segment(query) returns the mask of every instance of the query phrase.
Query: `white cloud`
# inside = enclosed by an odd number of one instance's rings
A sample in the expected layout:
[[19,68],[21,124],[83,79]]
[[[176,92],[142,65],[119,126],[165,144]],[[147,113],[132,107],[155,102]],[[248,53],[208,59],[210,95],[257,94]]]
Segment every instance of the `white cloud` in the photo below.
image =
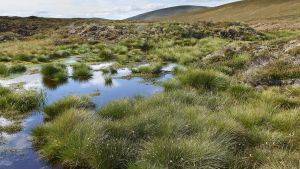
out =
[[107,0],[0,0],[0,15],[19,16],[29,16],[31,15],[47,17],[98,17],[112,19],[121,19],[136,15],[145,12],[165,7],[173,6],[178,5],[190,5],[213,6],[220,5],[225,3],[232,2],[238,0],[113,0],[115,1]]

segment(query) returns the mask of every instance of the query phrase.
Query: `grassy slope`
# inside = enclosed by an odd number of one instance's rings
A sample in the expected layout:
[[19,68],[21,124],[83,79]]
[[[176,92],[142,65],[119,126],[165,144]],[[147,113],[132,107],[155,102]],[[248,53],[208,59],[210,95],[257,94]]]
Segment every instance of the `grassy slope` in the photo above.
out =
[[[246,1],[237,2],[220,6],[218,7],[209,9],[205,11],[200,11],[194,12],[177,17],[171,18],[176,20],[185,21],[188,19],[191,21],[205,20],[214,21],[239,21],[248,22],[254,24],[279,23],[289,26],[292,26],[298,28],[300,27],[299,23],[300,21],[300,1],[296,0],[245,0]],[[293,25],[287,25],[285,24],[291,23]]]
[[207,7],[197,6],[191,6],[185,5],[187,6],[178,6],[167,8],[165,8],[149,12],[145,13],[129,18],[127,19],[132,20],[158,20],[165,17],[171,17],[171,16],[183,14],[188,12],[197,11],[195,10],[200,11],[206,9],[207,9]]

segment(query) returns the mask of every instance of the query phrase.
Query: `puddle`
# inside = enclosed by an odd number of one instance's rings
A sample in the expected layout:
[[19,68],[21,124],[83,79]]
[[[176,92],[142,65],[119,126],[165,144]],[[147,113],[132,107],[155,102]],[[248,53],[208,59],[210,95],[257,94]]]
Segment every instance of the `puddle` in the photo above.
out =
[[[100,71],[94,71],[91,79],[84,81],[79,81],[69,78],[66,82],[59,84],[48,84],[39,73],[27,74],[16,77],[12,79],[0,79],[0,85],[7,86],[12,86],[15,84],[21,83],[25,89],[29,89],[42,90],[46,96],[46,105],[48,105],[67,96],[74,95],[89,95],[98,108],[114,100],[125,98],[132,98],[138,96],[144,96],[146,97],[163,91],[162,87],[156,84],[156,82],[160,82],[174,77],[173,75],[166,73],[160,77],[150,80],[146,80],[140,77],[124,78],[131,74],[130,69],[126,68],[122,69],[118,69],[117,73],[113,75],[105,75]],[[37,152],[33,150],[31,139],[31,132],[33,128],[43,123],[44,117],[42,112],[35,112],[21,123],[23,127],[22,131],[14,134],[1,133],[0,138],[0,169],[4,168],[17,169],[22,168],[26,169],[47,168],[51,168],[47,163],[40,158]],[[91,66],[93,70],[97,70],[111,66],[114,63],[103,63]],[[0,118],[0,124],[7,125],[8,121],[5,119]],[[68,70],[70,74],[72,71],[69,65]],[[74,63],[72,60],[67,63]]]
[[13,122],[5,118],[1,117],[0,118],[0,127],[4,127],[9,126],[13,124]]

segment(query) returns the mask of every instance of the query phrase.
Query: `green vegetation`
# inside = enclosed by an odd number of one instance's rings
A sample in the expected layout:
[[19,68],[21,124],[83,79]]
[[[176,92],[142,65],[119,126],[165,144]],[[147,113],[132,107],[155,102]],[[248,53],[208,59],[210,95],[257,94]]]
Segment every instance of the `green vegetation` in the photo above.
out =
[[26,72],[27,69],[26,66],[22,65],[14,65],[9,68],[9,72],[14,74],[15,73],[21,73]]
[[210,70],[191,70],[181,75],[180,74],[179,78],[182,84],[200,89],[201,88],[207,90],[221,90],[225,89],[229,86],[229,82],[227,78],[223,75],[220,73]]
[[[184,75],[178,77],[182,89],[173,88],[164,93],[156,95],[148,99],[124,100],[113,102],[99,110],[99,114],[94,114],[86,110],[70,109],[34,131],[34,140],[41,153],[53,162],[62,164],[66,167],[99,168],[217,168],[251,168],[255,167],[264,168],[271,166],[278,168],[286,167],[297,168],[299,156],[297,149],[300,145],[296,133],[299,126],[299,109],[300,103],[295,101],[300,98],[299,89],[295,88],[287,90],[283,89],[286,94],[282,96],[282,92],[274,89],[260,93],[242,84],[237,84],[229,79],[224,80],[223,75],[209,70],[189,70],[185,75],[192,77],[192,82],[180,78]],[[278,106],[291,103],[289,102],[294,101],[293,107]],[[212,93],[211,89],[223,89]],[[195,86],[193,82],[201,83]],[[275,94],[279,98],[274,100]]]
[[287,58],[281,60],[279,60],[268,65],[263,69],[259,71],[255,74],[254,78],[257,84],[258,83],[273,85],[280,84],[282,83],[282,80],[292,79],[296,79],[300,78],[300,68],[298,64],[296,63],[295,63]]
[[0,62],[0,75],[3,76],[7,76],[9,74],[9,70],[7,66],[5,64],[1,64]]
[[162,65],[160,64],[155,64],[151,65],[143,65],[136,68],[132,68],[132,73],[142,75],[157,75],[161,73]]
[[52,119],[61,114],[65,111],[72,108],[77,109],[85,109],[92,108],[93,106],[93,104],[90,99],[91,98],[85,97],[69,96],[71,97],[67,97],[49,106],[45,107],[44,111],[47,119]]
[[[20,73],[26,71],[25,64],[42,64],[43,82],[50,88],[54,88],[68,79],[67,67],[61,63],[66,57],[78,55],[79,63],[73,66],[73,79],[84,80],[92,76],[92,71],[87,62],[115,61],[115,67],[100,69],[105,75],[105,85],[113,86],[113,76],[119,67],[130,67],[134,76],[154,77],[163,73],[163,65],[173,63],[185,66],[175,68],[173,72],[175,77],[171,80],[163,83],[165,91],[148,98],[125,99],[112,102],[97,111],[89,98],[73,96],[65,98],[45,108],[46,122],[34,130],[34,143],[41,154],[52,163],[67,168],[108,168],[127,169],[162,168],[262,168],[298,168],[300,155],[299,150],[299,134],[300,90],[297,86],[300,77],[299,60],[299,30],[259,31],[241,23],[227,22],[214,23],[210,22],[184,23],[169,22],[163,23],[134,23],[73,19],[55,21],[50,29],[45,27],[47,19],[37,22],[19,19],[10,22],[2,18],[4,27],[11,27],[11,33],[3,32],[11,38],[0,43],[0,77],[6,77],[13,73]],[[14,125],[0,128],[0,131],[20,131],[20,119],[29,112],[39,107],[42,97],[33,92],[15,93],[5,88],[0,88],[0,107],[1,117],[14,121]],[[23,27],[24,23],[34,25],[42,30],[33,30]],[[20,27],[27,35],[19,33]]]
[[0,63],[0,76],[4,77],[8,76],[12,74],[22,73],[26,72],[27,69],[26,66],[22,65],[13,65],[9,67],[4,64]]
[[4,131],[7,132],[11,132],[9,133],[15,132],[21,130],[21,120],[31,111],[39,109],[42,105],[44,101],[44,97],[43,95],[33,91],[22,91],[14,92],[8,88],[0,87],[0,116],[9,120],[13,122],[11,125],[3,127],[1,125],[0,130],[0,132]]
[[48,79],[52,81],[57,82],[65,81],[67,79],[68,75],[67,70],[65,65],[61,64],[45,64],[47,65],[43,65],[42,68],[41,73],[43,74],[44,78]]
[[75,64],[71,67],[73,67],[73,78],[77,80],[83,80],[91,78],[92,75],[91,68],[87,65],[83,63],[77,63],[79,64]]
[[216,38],[205,38],[203,39],[198,40],[192,39],[186,39],[174,41],[164,41],[158,44],[156,48],[151,52],[151,55],[158,57],[159,60],[166,61],[177,62],[183,64],[190,64],[193,62],[197,61],[207,55],[218,50],[219,50],[226,45],[227,41],[222,39]]

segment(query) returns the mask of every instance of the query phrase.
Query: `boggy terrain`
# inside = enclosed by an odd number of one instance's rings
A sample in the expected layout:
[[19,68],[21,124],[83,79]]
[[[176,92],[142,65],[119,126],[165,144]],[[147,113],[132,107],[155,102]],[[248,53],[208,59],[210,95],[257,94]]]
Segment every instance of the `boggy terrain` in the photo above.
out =
[[[6,27],[13,22],[13,29],[1,29],[0,58],[0,75],[6,78],[25,71],[19,64],[25,65],[25,69],[36,64],[42,65],[41,72],[45,78],[55,82],[65,81],[68,69],[60,61],[71,56],[77,56],[80,63],[73,65],[73,78],[84,79],[92,75],[89,64],[106,61],[116,61],[115,66],[100,71],[113,74],[120,67],[130,67],[133,76],[154,77],[162,73],[163,64],[176,63],[173,71],[174,78],[162,84],[166,91],[148,98],[138,97],[134,99],[125,99],[112,102],[96,111],[89,97],[67,97],[45,107],[41,106],[42,96],[31,94],[37,101],[26,104],[33,106],[19,108],[25,111],[42,108],[45,114],[46,122],[33,130],[33,141],[38,152],[54,166],[58,165],[67,168],[222,168],[299,168],[300,149],[299,131],[300,95],[299,81],[300,75],[300,30],[280,30],[258,31],[245,24],[224,22],[213,23],[209,22],[185,23],[163,23],[91,20],[71,20],[52,22],[57,27],[41,28],[37,22],[38,18],[21,18],[2,23],[1,28]],[[14,111],[19,109],[17,104],[15,109],[8,110],[6,103],[15,104],[7,93],[12,92],[4,88],[0,90],[1,100],[1,113]],[[35,30],[19,25],[25,20],[35,22]],[[148,63],[142,66],[135,66],[142,63]],[[31,33],[23,34],[24,30]]]

